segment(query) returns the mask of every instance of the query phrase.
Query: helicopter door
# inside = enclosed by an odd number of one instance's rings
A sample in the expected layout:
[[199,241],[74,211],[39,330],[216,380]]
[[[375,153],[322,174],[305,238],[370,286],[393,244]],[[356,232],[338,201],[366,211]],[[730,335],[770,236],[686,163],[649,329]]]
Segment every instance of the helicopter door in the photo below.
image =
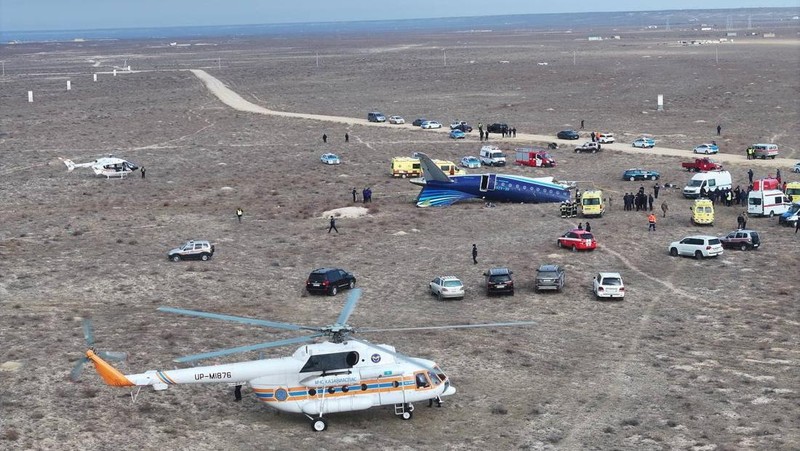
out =
[[481,176],[480,191],[493,191],[495,188],[496,174],[485,174]]

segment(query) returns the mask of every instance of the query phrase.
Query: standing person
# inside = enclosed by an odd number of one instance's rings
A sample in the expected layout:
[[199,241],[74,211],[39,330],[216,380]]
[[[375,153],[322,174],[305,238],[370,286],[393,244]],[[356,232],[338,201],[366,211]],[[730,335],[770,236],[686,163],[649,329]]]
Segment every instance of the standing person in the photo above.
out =
[[352,193],[353,203],[356,203],[357,201],[357,191],[355,187],[352,189]]
[[482,129],[479,129],[479,141],[483,141],[484,134]]
[[777,184],[780,185],[781,185],[782,180],[781,177],[780,169],[778,169],[776,170],[776,174]]
[[372,196],[372,192],[370,187],[367,187],[365,191],[366,191],[367,197],[366,203],[371,203]]
[[649,210],[652,211],[653,211],[654,196],[651,194],[649,194],[648,197]]
[[580,123],[580,128],[581,130],[584,129],[584,120],[582,119]]
[[660,188],[661,188],[659,183],[658,182],[654,185],[653,189],[654,193],[654,198],[657,199],[658,199],[659,192]]
[[472,253],[473,263],[476,264],[478,263],[477,260],[478,251],[475,243],[472,246]]
[[489,138],[490,134],[488,128],[485,132],[485,141],[489,141]]
[[717,125],[717,134],[718,136],[721,135],[721,129],[722,129],[721,125]]
[[587,221],[584,229],[585,229],[586,232],[591,232],[591,226],[589,222]]
[[591,132],[591,142],[596,142],[596,136],[595,132]]
[[566,218],[567,216],[567,205],[568,205],[566,201],[562,201],[560,207],[560,214],[561,218]]
[[743,217],[742,228],[742,229],[746,229],[747,219],[748,219],[748,215],[746,210],[744,210],[741,215]]
[[349,134],[346,132],[344,136],[345,140],[345,143],[349,143]]
[[739,214],[737,217],[737,229],[741,230],[742,229],[743,229],[744,218],[743,218],[742,214]]
[[577,229],[580,230],[584,230],[583,228],[583,224],[582,222],[578,224]]
[[750,168],[747,173],[748,174],[749,184],[752,185],[753,183],[753,179],[754,173],[752,169],[753,168]]
[[661,209],[663,213],[663,217],[665,218],[668,210],[668,206],[665,200],[661,205]]
[[366,187],[362,189],[362,203],[367,203],[367,189]]
[[142,166],[140,170],[141,172],[141,178],[143,179],[145,178],[146,170],[144,166]]
[[799,229],[800,231],[800,220],[796,221],[795,232],[795,236],[798,232]]
[[243,212],[242,208],[237,208],[236,213],[239,222],[240,224],[242,219],[243,213]]
[[571,217],[577,217],[578,215],[578,205],[579,205],[577,201],[573,201],[571,205]]
[[652,231],[655,232],[656,228],[656,220],[657,222],[656,216],[652,213],[650,213],[647,218],[648,220],[648,232]]
[[241,393],[241,389],[242,385],[241,384],[237,384],[235,387],[234,393],[235,395],[235,401],[241,401],[242,398]]
[[337,228],[336,225],[335,218],[332,216],[330,216],[328,233],[332,232],[331,231],[331,230],[335,230],[337,234],[339,233]]
[[327,143],[327,134],[323,134],[322,137],[323,142],[326,143]]
[[512,129],[513,137],[516,138],[517,132],[516,128],[515,127]]

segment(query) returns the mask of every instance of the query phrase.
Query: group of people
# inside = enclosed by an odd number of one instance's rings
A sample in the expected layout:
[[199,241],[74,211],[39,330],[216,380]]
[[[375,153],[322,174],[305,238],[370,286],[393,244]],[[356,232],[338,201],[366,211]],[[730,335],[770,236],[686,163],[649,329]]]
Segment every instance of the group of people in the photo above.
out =
[[656,198],[654,195],[656,191],[652,194],[645,194],[645,188],[641,185],[637,194],[631,193],[627,193],[623,196],[624,208],[625,211],[634,211],[634,207],[636,211],[653,211],[653,205]]
[[[344,140],[347,144],[349,141],[349,134],[347,131],[344,135]],[[326,133],[325,132],[322,136],[323,143],[327,143],[328,137]]]
[[579,203],[577,200],[571,201],[573,202],[567,201],[562,201],[560,205],[560,214],[561,218],[568,218],[577,217],[578,213],[578,209]]
[[[484,131],[482,122],[478,124],[479,136],[479,141],[488,141],[490,133],[488,129]],[[504,137],[516,137],[516,132],[517,132],[516,128],[507,128],[500,131],[503,138]]]
[[[372,196],[372,192],[370,187],[365,187],[362,191],[362,202],[365,203],[371,203]],[[353,202],[356,203],[357,201],[358,193],[356,188],[354,187],[352,190],[352,194]]]
[[707,191],[705,187],[701,188],[700,197],[706,197],[712,201],[715,204],[719,203],[721,205],[731,206],[735,203],[737,205],[746,205],[748,194],[751,189],[745,190],[741,189],[738,185],[732,190],[729,188],[725,188],[721,190],[717,187],[712,191]]

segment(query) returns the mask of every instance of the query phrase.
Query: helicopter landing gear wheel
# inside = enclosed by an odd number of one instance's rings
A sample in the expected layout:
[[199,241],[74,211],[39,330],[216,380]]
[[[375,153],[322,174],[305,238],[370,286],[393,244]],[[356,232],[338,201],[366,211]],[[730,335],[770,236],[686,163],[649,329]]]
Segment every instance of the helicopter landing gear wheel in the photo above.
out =
[[328,425],[327,426],[327,422],[324,418],[320,417],[312,420],[312,429],[316,432],[321,432],[326,430]]
[[413,412],[409,410],[406,410],[400,415],[402,420],[411,420],[413,416]]

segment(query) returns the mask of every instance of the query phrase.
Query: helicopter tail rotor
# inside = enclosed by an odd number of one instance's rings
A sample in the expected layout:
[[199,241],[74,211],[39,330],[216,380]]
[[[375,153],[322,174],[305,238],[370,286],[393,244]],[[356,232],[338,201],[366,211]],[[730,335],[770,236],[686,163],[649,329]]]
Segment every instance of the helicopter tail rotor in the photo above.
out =
[[[90,349],[94,349],[95,340],[91,319],[85,318],[82,323],[84,339],[86,346]],[[114,351],[97,351],[96,355],[107,361],[116,362],[126,361],[127,357],[127,353]],[[83,355],[76,363],[71,370],[69,377],[71,381],[76,382],[78,381],[82,373],[84,367],[90,360],[87,356]]]

